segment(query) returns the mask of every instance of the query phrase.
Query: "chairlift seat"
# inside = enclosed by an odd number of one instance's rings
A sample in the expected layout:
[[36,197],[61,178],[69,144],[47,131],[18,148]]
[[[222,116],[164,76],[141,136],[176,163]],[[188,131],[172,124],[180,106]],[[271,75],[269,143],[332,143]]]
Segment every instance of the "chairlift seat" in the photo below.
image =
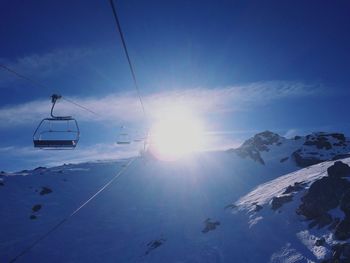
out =
[[33,140],[34,144],[34,147],[39,148],[75,148],[78,142],[78,140]]
[[[39,125],[34,133],[33,138],[33,143],[35,148],[47,150],[51,149],[54,150],[74,149],[77,145],[79,140],[80,134],[78,124],[74,118],[70,117],[61,117],[57,118],[47,118],[43,119]],[[59,125],[60,129],[55,128],[51,127],[51,123]],[[66,127],[67,124],[70,127]]]
[[117,141],[117,144],[129,144],[132,142],[128,141]]

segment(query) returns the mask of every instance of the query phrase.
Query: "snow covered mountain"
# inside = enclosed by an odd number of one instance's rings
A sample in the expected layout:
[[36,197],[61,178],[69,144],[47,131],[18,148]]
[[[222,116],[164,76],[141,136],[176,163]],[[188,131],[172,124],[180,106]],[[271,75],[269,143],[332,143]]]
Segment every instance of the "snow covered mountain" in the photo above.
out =
[[[254,236],[252,247],[269,251],[270,257],[270,262],[350,262],[350,215],[349,211],[350,197],[350,157],[341,161],[335,161],[326,162],[283,176],[259,186],[254,190],[230,206],[235,213],[245,213],[250,230],[250,235]],[[260,246],[265,243],[269,246]]]
[[347,157],[350,157],[350,139],[345,137],[344,134],[338,133],[329,133],[319,132],[304,136],[296,136],[291,139],[287,139],[275,133],[268,131],[257,134],[243,143],[240,147],[231,151],[235,152],[243,158],[249,158],[263,165],[270,161],[276,162],[277,157],[281,163],[286,162],[293,162],[299,167],[305,167],[325,161],[330,160],[335,160]]
[[[0,174],[0,207],[1,211],[0,262],[8,262],[63,219],[70,218],[58,228],[15,262],[241,262],[299,262],[282,260],[283,247],[287,246],[286,251],[298,251],[287,256],[288,260],[296,255],[315,261],[315,256],[296,241],[294,228],[290,231],[283,211],[290,205],[300,206],[295,196],[302,195],[313,181],[326,175],[326,169],[332,162],[319,164],[299,171],[298,153],[303,159],[320,162],[325,159],[336,159],[349,153],[349,140],[338,134],[317,133],[309,136],[287,139],[270,132],[264,132],[254,136],[237,149],[221,152],[200,153],[174,162],[163,162],[148,158],[136,158],[128,168],[129,159],[110,162],[97,162],[64,165],[51,168],[39,167],[34,170]],[[125,173],[71,218],[71,214],[120,171],[126,168]],[[307,210],[300,208],[300,215],[289,209],[296,221],[292,224],[306,226],[299,220],[302,215],[310,217]],[[242,198],[247,193],[263,182],[264,190],[253,201],[254,191]],[[286,231],[276,237],[275,225]],[[274,205],[275,210],[266,209],[275,198]],[[281,207],[277,205],[285,200],[294,199]],[[322,258],[330,253],[329,247]],[[281,194],[286,191],[294,195]],[[291,173],[285,177],[278,176]],[[231,202],[240,199],[236,204]],[[291,177],[295,179],[282,179]]]

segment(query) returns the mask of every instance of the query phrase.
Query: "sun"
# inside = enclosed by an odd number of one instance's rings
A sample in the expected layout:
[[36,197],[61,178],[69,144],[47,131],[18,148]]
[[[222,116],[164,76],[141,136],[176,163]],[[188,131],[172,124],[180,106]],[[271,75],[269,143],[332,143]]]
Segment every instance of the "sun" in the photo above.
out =
[[161,160],[172,161],[196,151],[200,150],[204,141],[204,132],[203,127],[199,119],[195,117],[193,113],[186,109],[180,108],[173,108],[173,109],[165,111],[161,118],[157,121],[155,123],[151,129],[150,138],[150,151],[155,157]]

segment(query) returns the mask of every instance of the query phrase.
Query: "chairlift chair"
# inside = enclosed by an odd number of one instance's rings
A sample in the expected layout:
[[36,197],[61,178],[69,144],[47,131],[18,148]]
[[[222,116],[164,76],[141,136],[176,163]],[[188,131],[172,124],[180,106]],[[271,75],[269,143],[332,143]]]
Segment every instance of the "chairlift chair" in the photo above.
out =
[[122,145],[126,145],[131,144],[131,141],[129,135],[125,130],[125,128],[123,125],[121,128],[121,132],[120,132],[117,140],[117,144]]
[[53,111],[57,100],[61,98],[61,96],[55,94],[51,96],[52,107],[51,110],[51,118],[45,118],[40,122],[33,135],[33,139],[34,147],[47,150],[57,150],[74,149],[78,143],[80,135],[79,127],[77,121],[73,117],[69,116],[54,116]]
[[135,137],[133,141],[136,142],[141,142],[145,140],[146,138],[146,136],[142,134],[139,132],[138,132]]

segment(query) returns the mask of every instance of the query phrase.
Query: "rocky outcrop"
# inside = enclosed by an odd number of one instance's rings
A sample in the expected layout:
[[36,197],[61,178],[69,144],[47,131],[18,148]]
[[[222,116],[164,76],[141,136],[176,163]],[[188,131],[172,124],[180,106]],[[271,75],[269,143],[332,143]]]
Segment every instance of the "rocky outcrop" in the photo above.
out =
[[42,187],[42,190],[40,191],[40,195],[44,195],[49,194],[53,191],[48,187]]
[[286,203],[291,202],[293,200],[293,196],[291,195],[281,195],[283,196],[273,197],[273,199],[271,201],[271,208],[272,210],[276,210],[280,208]]
[[346,158],[350,157],[350,154],[337,154],[339,155],[335,155],[332,159],[333,160],[337,160]]
[[322,261],[322,263],[346,263],[350,262],[350,244],[348,243],[339,243],[337,244],[332,246],[332,251],[331,256],[327,259]]
[[284,194],[289,194],[297,192],[303,189],[304,189],[304,184],[300,182],[295,182],[294,185],[289,185],[283,193]]
[[316,157],[311,156],[307,156],[303,155],[301,150],[300,149],[292,153],[292,157],[296,163],[299,167],[306,167],[317,164],[321,162],[323,162],[324,161]]
[[205,226],[203,230],[202,229],[202,233],[206,233],[208,232],[216,229],[216,227],[220,225],[220,222],[218,221],[213,221],[209,218],[207,218],[204,222]]
[[328,141],[328,138],[322,135],[321,136],[313,137],[312,137],[309,135],[306,137],[307,139],[304,144],[304,145],[313,146],[313,145],[317,147],[317,149],[324,149],[328,150],[332,148],[332,144]]
[[34,171],[40,171],[48,169],[45,167],[38,166],[40,167],[35,168]]
[[33,212],[38,212],[42,207],[42,205],[38,204],[37,204],[33,206],[32,209]]
[[[334,229],[334,235],[337,240],[345,240],[350,238],[350,182],[345,178],[350,176],[350,167],[339,160],[327,169],[328,176],[322,178],[314,182],[306,193],[301,199],[301,203],[296,212],[300,215],[303,215],[307,220],[311,220],[309,227],[313,227],[317,226],[321,228],[327,225],[332,224],[330,229]],[[332,209],[339,207],[345,214],[345,218],[343,220],[333,219],[329,212]],[[333,223],[337,220],[336,224]]]
[[238,148],[234,151],[241,157],[244,158],[248,157],[255,161],[264,165],[265,163],[263,159],[260,154],[260,153],[266,151],[270,151],[269,146],[274,145],[281,145],[280,139],[283,138],[280,136],[270,131],[264,131],[264,132],[256,134],[255,136],[247,140]]
[[281,159],[280,162],[282,163],[288,160],[289,158],[290,157],[285,157]]
[[350,147],[347,142],[344,134],[338,133],[330,133],[318,132],[306,136],[305,141],[302,147],[292,153],[292,157],[296,163],[300,167],[306,167],[328,160],[335,160],[343,158],[350,157]]
[[328,172],[329,177],[338,177],[336,178],[349,177],[350,175],[350,167],[346,164],[340,161],[336,161],[334,164],[327,169],[327,174]]
[[146,250],[145,255],[148,255],[150,252],[164,244],[164,242],[167,240],[163,238],[159,238],[161,239],[153,240],[147,243],[147,245],[148,249]]

